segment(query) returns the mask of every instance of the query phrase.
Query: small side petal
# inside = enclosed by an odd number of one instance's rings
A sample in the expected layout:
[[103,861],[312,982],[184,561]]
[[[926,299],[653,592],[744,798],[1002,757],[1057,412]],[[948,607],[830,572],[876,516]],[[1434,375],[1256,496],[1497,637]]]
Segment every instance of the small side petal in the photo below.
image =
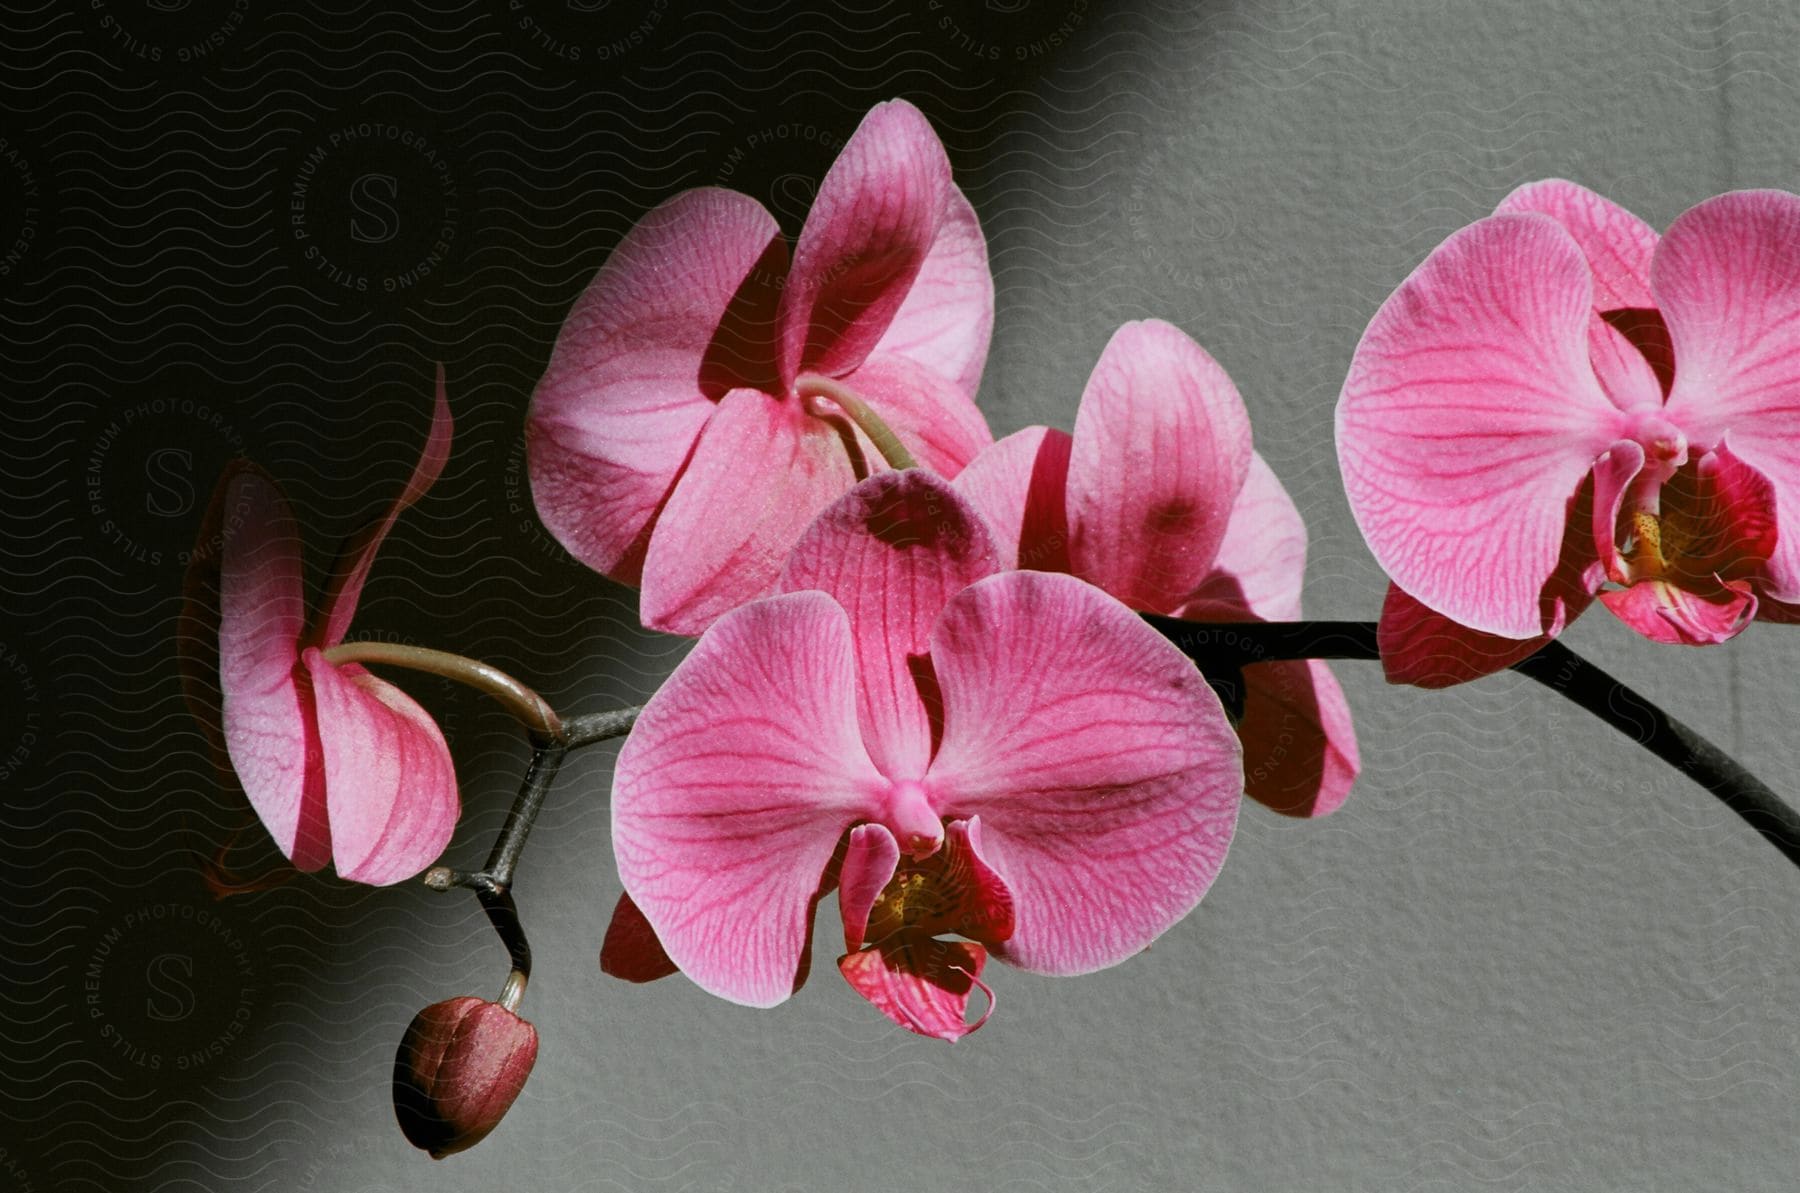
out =
[[1236,389],[1222,368],[1188,336],[1165,322],[1150,320],[1123,325],[1112,337],[1090,376],[1078,408],[1067,485],[1071,570],[1138,610],[1160,612],[1176,607],[1210,571],[1251,461],[1249,418]]
[[444,368],[437,365],[433,417],[419,458],[402,489],[388,509],[350,543],[334,566],[321,605],[321,614],[310,643],[327,648],[341,642],[354,615],[359,596],[380,545],[402,512],[422,497],[439,478],[449,458],[454,425],[446,394]]
[[868,929],[870,913],[885,886],[893,878],[900,856],[898,843],[890,831],[877,823],[855,827],[848,836],[846,850],[839,874],[839,898],[846,952],[854,953],[863,947]]
[[870,354],[890,353],[906,357],[947,379],[959,392],[971,399],[976,395],[989,348],[994,312],[994,291],[985,238],[974,210],[959,188],[952,183],[937,234],[923,264],[889,326]]
[[1785,601],[1800,600],[1800,246],[1800,196],[1773,190],[1731,192],[1705,201],[1680,216],[1666,234],[1653,263],[1652,283],[1672,340],[1678,368],[1665,412],[1701,450],[1718,446],[1729,432],[1734,451],[1776,485],[1780,540],[1769,562],[1770,595]]
[[678,972],[678,968],[668,957],[650,924],[628,894],[621,894],[603,940],[599,960],[601,971],[618,979],[640,984],[655,981]]
[[920,665],[929,647],[932,630],[947,601],[970,584],[999,570],[988,532],[973,508],[943,479],[919,470],[880,472],[857,486],[822,513],[795,547],[780,580],[783,592],[814,589],[827,593],[848,613],[858,662],[858,706],[864,741],[876,766],[892,780],[922,777],[931,753],[935,691],[921,685]]
[[258,470],[243,470],[228,482],[220,571],[219,662],[223,733],[231,763],[252,805],[284,855],[300,870],[319,869],[331,857],[324,796],[324,771],[311,692],[296,674],[305,613],[299,534],[287,502],[272,480]]
[[990,530],[1002,568],[1061,572],[1068,571],[1068,529],[1065,494],[1072,437],[1059,429],[1037,426],[1013,433],[983,451],[953,480],[953,487],[972,503]]
[[1219,870],[1232,836],[1243,786],[1241,750],[1216,696],[1181,653],[1123,605],[1073,576],[1013,571],[978,582],[950,601],[934,634],[931,655],[944,695],[944,738],[926,781],[946,817],[981,818],[980,852],[1012,894],[1017,926],[998,954],[1024,968],[1069,975],[1104,968],[1138,952],[1195,906]]
[[944,941],[916,934],[901,934],[881,944],[840,958],[839,970],[855,990],[897,1025],[917,1034],[953,1042],[983,1026],[992,1010],[992,994],[987,1012],[974,1023],[966,1022],[966,1008],[972,990],[979,985],[986,991],[979,978],[986,961],[986,951],[979,945],[955,941]]
[[896,100],[878,105],[868,113],[824,178],[795,248],[793,263],[781,300],[781,381],[787,385],[802,371],[840,376],[863,362],[894,320],[937,239],[950,197],[950,167],[943,148],[922,114],[908,102]]
[[1521,640],[1541,633],[1540,594],[1559,563],[1571,499],[1598,456],[1617,438],[1624,417],[1602,393],[1588,359],[1586,327],[1592,311],[1593,276],[1581,249],[1560,224],[1540,215],[1495,215],[1452,235],[1406,280],[1375,316],[1357,349],[1337,410],[1337,451],[1353,513],[1378,562],[1396,583],[1425,604],[1475,629]]
[[656,525],[645,562],[640,610],[645,626],[677,634],[697,635],[724,613],[773,590],[786,558],[812,520],[856,481],[852,464],[838,430],[756,390],[738,389],[725,395]]
[[875,815],[885,783],[869,761],[856,723],[855,660],[848,618],[830,597],[812,592],[777,596],[742,607],[716,622],[646,706],[621,751],[615,771],[612,807],[614,849],[622,882],[672,959],[693,981],[718,996],[753,1006],[775,1006],[793,991],[805,957],[814,904],[836,847],[852,824]]
[[334,864],[340,877],[373,885],[388,885],[415,876],[439,857],[450,841],[460,809],[453,763],[440,729],[428,713],[401,690],[354,664],[333,666],[314,648],[303,655],[317,704]]
[[[646,214],[621,242],[577,301],[561,331],[544,375],[533,393],[526,429],[531,492],[539,516],[558,541],[584,564],[626,584],[638,582],[646,543],[658,511],[714,408],[706,363],[743,292],[776,285],[786,269],[786,250],[775,221],[757,202],[735,192],[705,187],[681,193]],[[772,349],[765,345],[766,373],[773,375]],[[746,360],[736,372],[755,373],[754,362]]]

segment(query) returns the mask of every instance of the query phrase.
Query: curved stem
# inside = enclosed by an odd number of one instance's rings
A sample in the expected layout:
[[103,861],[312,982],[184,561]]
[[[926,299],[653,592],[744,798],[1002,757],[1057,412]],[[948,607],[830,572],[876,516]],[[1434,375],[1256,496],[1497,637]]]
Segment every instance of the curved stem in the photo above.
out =
[[487,693],[501,703],[534,735],[544,740],[559,741],[564,738],[564,729],[554,710],[531,688],[489,664],[448,652],[399,644],[364,641],[341,643],[322,652],[326,661],[335,664],[352,662],[399,666],[451,679]]
[[866,434],[889,465],[895,469],[917,468],[916,461],[887,424],[849,387],[834,379],[814,374],[805,374],[796,379],[795,391],[802,399],[822,397],[837,405],[854,424]]
[[[1559,642],[1554,641],[1511,667],[1582,707],[1704,787],[1793,862],[1800,866],[1800,814],[1746,769],[1699,734]],[[1242,716],[1243,688],[1242,668],[1260,662],[1314,658],[1378,660],[1377,625],[1371,622],[1298,621],[1294,622],[1194,623],[1147,613],[1144,619],[1193,660],[1234,716]]]

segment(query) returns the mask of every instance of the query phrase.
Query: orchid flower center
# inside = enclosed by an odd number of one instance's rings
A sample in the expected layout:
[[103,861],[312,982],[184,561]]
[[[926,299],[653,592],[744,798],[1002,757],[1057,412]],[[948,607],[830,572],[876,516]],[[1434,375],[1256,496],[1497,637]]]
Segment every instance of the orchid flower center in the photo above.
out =
[[1657,412],[1645,412],[1636,418],[1629,437],[1643,448],[1645,460],[1643,468],[1631,484],[1622,513],[1623,533],[1618,545],[1625,576],[1616,578],[1626,583],[1662,579],[1685,552],[1690,537],[1680,523],[1684,519],[1667,517],[1662,504],[1662,489],[1689,461],[1689,444],[1683,432]]
[[931,803],[923,783],[916,780],[900,780],[890,784],[883,822],[907,856],[917,859],[929,857],[940,849],[944,840],[943,824]]

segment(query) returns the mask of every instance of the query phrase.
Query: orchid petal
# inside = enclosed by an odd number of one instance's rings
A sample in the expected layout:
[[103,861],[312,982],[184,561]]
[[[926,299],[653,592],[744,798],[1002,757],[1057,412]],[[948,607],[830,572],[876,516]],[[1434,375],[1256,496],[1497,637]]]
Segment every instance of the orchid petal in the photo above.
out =
[[240,786],[231,765],[224,733],[221,682],[221,596],[223,552],[228,530],[242,528],[246,509],[230,501],[235,478],[248,471],[258,474],[267,488],[275,489],[275,482],[248,460],[238,459],[228,464],[210,496],[183,578],[183,601],[176,628],[177,658],[185,700],[200,729],[216,768],[233,787]]
[[324,789],[325,773],[309,689],[295,678],[305,612],[299,534],[290,509],[278,486],[259,470],[247,469],[229,479],[225,504],[232,517],[224,524],[219,576],[219,655],[223,734],[231,762],[251,803],[283,854],[300,870],[317,870],[331,857]]
[[1322,659],[1266,662],[1244,667],[1245,711],[1237,730],[1243,746],[1245,794],[1275,811],[1295,817],[1319,817],[1335,811],[1346,799],[1360,771],[1360,758],[1347,701],[1329,666]]
[[1175,607],[1207,575],[1223,539],[1232,505],[1243,485],[1251,457],[1249,418],[1234,385],[1219,364],[1180,330],[1159,320],[1122,325],[1110,340],[1089,378],[1077,414],[1066,488],[1072,570],[1137,609],[1158,612]]
[[1623,579],[1622,564],[1617,545],[1617,526],[1631,484],[1643,469],[1646,456],[1642,446],[1632,440],[1622,440],[1611,445],[1596,462],[1593,471],[1592,529],[1600,565],[1610,579]]
[[1068,570],[1068,529],[1065,492],[1072,438],[1060,429],[1036,426],[1017,431],[985,449],[954,479],[953,487],[971,502],[990,530],[1002,568],[1059,572]]
[[822,513],[795,547],[779,584],[784,592],[815,589],[828,593],[848,613],[858,659],[858,708],[863,737],[875,765],[890,779],[916,779],[924,774],[932,748],[931,718],[937,699],[920,667],[936,620],[950,598],[971,583],[999,569],[986,529],[973,508],[946,481],[923,471],[881,472],[857,486]]
[[951,479],[994,440],[985,420],[966,392],[959,389],[934,370],[898,354],[874,352],[842,381],[858,394],[894,432],[920,465]]
[[1596,311],[1656,307],[1649,283],[1652,258],[1658,242],[1657,233],[1644,221],[1621,206],[1587,188],[1562,179],[1548,179],[1522,185],[1504,197],[1495,213],[1538,213],[1553,218],[1571,235],[1583,252],[1594,280],[1593,307]]
[[[616,248],[572,309],[533,397],[527,424],[528,468],[538,515],[558,541],[584,564],[626,584],[639,581],[645,546],[658,512],[714,407],[706,363],[735,303],[744,302],[741,290],[776,284],[785,270],[786,250],[774,218],[749,197],[711,187],[684,192],[647,213]],[[739,372],[756,372],[749,360]]]
[[446,395],[444,370],[441,364],[437,366],[433,419],[419,458],[402,490],[384,514],[357,536],[344,551],[326,585],[319,620],[311,641],[325,648],[342,642],[354,614],[362,589],[378,549],[401,513],[424,495],[441,475],[450,454],[453,422]]
[[1612,613],[1648,639],[1664,644],[1713,645],[1729,640],[1745,629],[1757,613],[1757,601],[1746,582],[1723,583],[1702,594],[1663,580],[1645,580],[1624,589],[1601,592],[1600,599]]
[[600,952],[600,968],[610,976],[638,984],[655,981],[679,971],[663,949],[652,927],[628,894],[621,894],[606,932]]
[[302,657],[310,678],[317,707],[333,859],[340,878],[383,886],[415,876],[442,854],[453,833],[460,806],[450,751],[434,719],[404,692],[355,664],[333,665],[316,649],[307,649]]
[[1396,585],[1389,585],[1378,625],[1377,640],[1387,682],[1431,689],[1447,688],[1502,671],[1539,650],[1552,639],[1548,634],[1522,640],[1489,634],[1462,625],[1416,601]]
[[985,238],[974,210],[959,188],[952,183],[937,234],[919,272],[887,328],[871,352],[871,356],[890,353],[906,357],[948,380],[962,394],[972,399],[978,390],[989,346],[994,313],[994,289]]
[[1115,964],[1148,944],[1197,904],[1225,859],[1242,791],[1241,749],[1218,701],[1191,662],[1123,605],[1074,577],[1015,571],[977,582],[950,601],[933,636],[931,655],[944,696],[944,739],[925,782],[947,817],[982,818],[981,852],[1012,894],[1017,927],[999,954],[1022,967],[1052,973],[1082,973]]
[[[910,933],[893,937],[881,944],[840,958],[839,970],[855,990],[897,1025],[917,1034],[952,1042],[982,1027],[993,1010],[992,993],[979,979],[986,962],[986,951],[979,945],[954,941],[945,941]],[[989,1009],[973,1024],[965,1022],[968,998],[977,985],[989,995]]]
[[1732,192],[1707,200],[1678,217],[1665,236],[1652,266],[1652,286],[1670,333],[1679,366],[1665,412],[1703,450],[1717,445],[1729,430],[1736,454],[1775,483],[1781,535],[1769,564],[1766,592],[1778,600],[1800,600],[1800,347],[1800,196],[1772,190]]
[[861,364],[895,319],[937,238],[951,197],[950,167],[942,146],[919,110],[901,99],[876,105],[865,117],[824,178],[797,243],[781,302],[780,379],[785,388],[802,371],[841,375]]
[[839,903],[844,932],[846,952],[854,953],[863,947],[868,929],[870,913],[887,884],[894,876],[900,857],[899,845],[891,832],[880,824],[865,824],[852,829],[848,837],[846,851],[839,872]]
[[646,706],[618,757],[612,800],[613,841],[621,880],[674,963],[700,986],[731,1001],[758,1006],[774,1006],[792,993],[806,954],[813,908],[837,844],[854,822],[874,818],[886,784],[867,757],[857,724],[855,654],[848,616],[827,595],[798,592],[754,602],[719,618]]
[[1588,358],[1586,332],[1593,291],[1592,275],[1581,249],[1560,224],[1539,215],[1497,215],[1453,233],[1383,305],[1360,342],[1337,408],[1337,450],[1352,510],[1377,560],[1398,585],[1423,603],[1475,629],[1518,639],[1541,634],[1540,592],[1559,563],[1570,501],[1595,460],[1617,437],[1622,416],[1601,391]]
[[1175,616],[1193,620],[1236,620],[1226,615],[1234,606],[1262,620],[1294,620],[1300,618],[1308,537],[1305,523],[1283,485],[1260,455],[1253,452],[1246,478],[1229,515],[1226,531],[1208,574]]
[[814,517],[855,482],[851,462],[837,428],[799,412],[794,401],[779,402],[758,391],[742,389],[728,392],[702,434],[686,470],[664,508],[649,542],[641,599],[641,617],[647,627],[680,634],[697,635],[722,614],[772,590],[785,559]]

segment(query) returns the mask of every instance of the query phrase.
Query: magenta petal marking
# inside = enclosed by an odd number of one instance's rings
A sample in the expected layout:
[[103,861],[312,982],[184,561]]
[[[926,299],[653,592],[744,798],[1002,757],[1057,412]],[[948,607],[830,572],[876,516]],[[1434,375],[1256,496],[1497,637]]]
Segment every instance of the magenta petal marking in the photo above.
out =
[[299,534],[287,502],[276,485],[259,470],[241,470],[229,483],[221,560],[219,654],[223,733],[230,760],[252,805],[280,849],[299,870],[316,870],[331,857],[324,794],[324,772],[311,693],[296,677],[304,607]]
[[947,817],[982,819],[981,852],[1012,894],[1017,930],[1001,949],[1007,961],[1047,973],[1080,973],[1112,965],[1141,949],[1195,906],[1220,868],[1234,828],[1243,785],[1241,748],[1214,695],[1189,661],[1123,605],[1072,576],[1013,571],[978,582],[950,600],[933,636],[931,655],[944,696],[944,738],[926,781]]
[[451,752],[434,720],[404,692],[354,664],[335,666],[326,662],[316,648],[302,654],[317,704],[333,859],[340,878],[382,886],[411,878],[432,863],[450,842],[460,807]]
[[942,146],[922,114],[908,102],[896,100],[877,105],[867,114],[823,180],[799,238],[781,302],[780,380],[785,387],[804,371],[838,376],[859,366],[890,327],[936,240],[950,197],[950,167]]
[[932,747],[931,720],[936,693],[920,688],[929,675],[921,666],[934,624],[949,599],[969,584],[999,569],[987,531],[973,507],[944,481],[923,471],[881,472],[858,485],[819,516],[795,548],[779,583],[783,591],[815,589],[828,593],[848,613],[858,660],[857,698],[865,743],[877,767],[891,779],[916,779],[924,774]]
[[[715,405],[704,386],[705,364],[738,293],[765,271],[772,286],[785,269],[786,251],[774,218],[749,197],[712,187],[680,193],[646,214],[616,248],[572,309],[534,393],[526,431],[532,498],[545,525],[577,560],[624,583],[637,583],[653,522]],[[773,373],[772,352],[761,370],[748,360],[739,371]]]
[[[917,1034],[953,1042],[983,1026],[993,1011],[993,993],[979,978],[986,961],[986,951],[979,945],[903,933],[875,946],[845,956],[839,960],[840,971],[854,989],[897,1025]],[[989,997],[989,1009],[973,1024],[965,1022],[968,998],[977,986]]]
[[313,644],[328,647],[341,642],[354,615],[360,594],[378,549],[402,512],[422,497],[439,478],[449,458],[454,424],[446,397],[444,369],[440,364],[436,370],[436,385],[432,421],[419,458],[403,488],[384,514],[365,530],[346,548],[326,586],[321,615],[312,638]]
[[1137,609],[1161,612],[1177,606],[1207,574],[1225,534],[1230,511],[1243,485],[1251,457],[1249,418],[1234,385],[1221,367],[1187,335],[1165,322],[1151,320],[1123,325],[1109,341],[1086,385],[1077,414],[1067,484],[1071,570]]
[[1765,593],[1781,601],[1800,600],[1800,494],[1800,332],[1800,196],[1772,190],[1731,192],[1705,201],[1678,217],[1665,236],[1653,262],[1652,283],[1673,344],[1677,370],[1665,412],[1702,451],[1717,446],[1729,431],[1735,452],[1776,486],[1778,519],[1784,530],[1769,563]]
[[868,758],[857,723],[855,653],[848,616],[826,595],[807,591],[756,601],[720,618],[645,707],[615,767],[612,810],[614,848],[622,883],[655,931],[670,959],[698,985],[731,1001],[770,1007],[788,998],[802,972],[814,905],[837,846],[853,823],[874,819],[887,785]]
[[846,953],[854,953],[863,947],[870,913],[885,886],[893,877],[900,858],[900,850],[892,833],[879,824],[864,824],[851,830],[839,876],[839,903],[844,932]]
[[643,580],[641,615],[646,626],[672,633],[697,635],[721,614],[772,591],[787,556],[815,516],[854,482],[851,464],[835,429],[757,391],[742,389],[730,391],[720,403],[651,535]]
[[1397,584],[1423,603],[1475,629],[1522,640],[1543,632],[1540,596],[1559,563],[1571,498],[1601,452],[1622,436],[1624,415],[1606,398],[1595,377],[1586,346],[1594,282],[1582,250],[1560,225],[1543,215],[1490,216],[1450,236],[1383,305],[1359,345],[1336,412],[1339,459],[1353,513],[1376,558]]

